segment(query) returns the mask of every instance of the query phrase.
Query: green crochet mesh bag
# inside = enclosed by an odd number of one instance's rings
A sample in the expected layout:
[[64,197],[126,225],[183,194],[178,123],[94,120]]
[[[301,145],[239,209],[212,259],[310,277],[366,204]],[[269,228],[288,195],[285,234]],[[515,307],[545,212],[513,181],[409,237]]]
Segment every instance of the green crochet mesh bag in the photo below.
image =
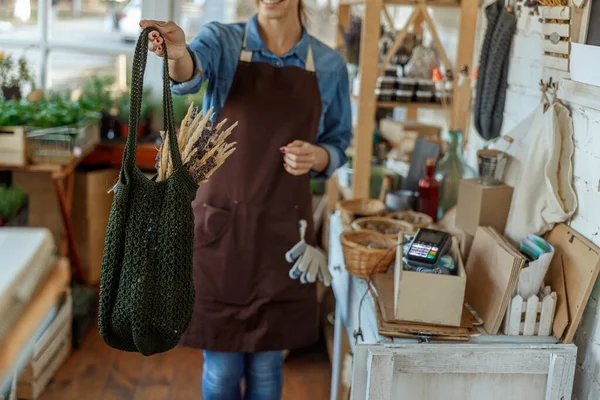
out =
[[183,166],[177,144],[169,79],[167,48],[164,49],[163,102],[165,126],[169,141],[169,151],[173,164],[173,173],[165,181],[157,182],[146,177],[136,165],[136,134],[140,117],[144,72],[147,59],[148,33],[153,29],[145,29],[139,38],[134,55],[132,76],[129,130],[119,181],[115,187],[115,193],[106,234],[104,254],[102,261],[98,325],[100,334],[106,344],[117,349],[149,355],[166,351],[176,346],[191,320],[194,304],[193,259],[194,218],[191,204],[195,197],[198,186]]

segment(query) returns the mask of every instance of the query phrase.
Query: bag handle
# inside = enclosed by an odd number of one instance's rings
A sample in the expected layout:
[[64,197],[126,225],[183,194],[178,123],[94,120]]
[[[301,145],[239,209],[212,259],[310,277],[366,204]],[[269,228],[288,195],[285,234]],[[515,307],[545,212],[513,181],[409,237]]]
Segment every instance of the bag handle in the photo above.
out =
[[[148,51],[148,36],[150,32],[156,31],[155,28],[150,27],[143,30],[138,40],[133,59],[130,105],[129,131],[123,157],[123,168],[128,174],[132,171],[136,164],[136,155],[137,133],[141,115],[141,110],[144,75],[147,61]],[[163,37],[163,100],[164,128],[169,140],[169,152],[172,162],[174,171],[184,168],[182,162],[179,150],[177,144],[177,140],[175,132],[175,125],[169,73],[168,56],[166,42]]]

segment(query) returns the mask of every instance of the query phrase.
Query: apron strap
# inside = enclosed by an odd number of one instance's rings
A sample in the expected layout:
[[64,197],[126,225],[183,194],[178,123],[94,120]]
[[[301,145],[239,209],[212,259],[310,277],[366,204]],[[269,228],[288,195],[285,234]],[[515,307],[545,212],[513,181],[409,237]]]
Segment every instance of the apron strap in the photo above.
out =
[[[248,27],[247,25],[244,34],[242,48],[239,59],[241,61],[248,62],[252,62],[252,51],[246,50],[247,34]],[[308,47],[306,60],[305,65],[305,70],[312,72],[316,72],[313,53],[311,44],[309,43]]]

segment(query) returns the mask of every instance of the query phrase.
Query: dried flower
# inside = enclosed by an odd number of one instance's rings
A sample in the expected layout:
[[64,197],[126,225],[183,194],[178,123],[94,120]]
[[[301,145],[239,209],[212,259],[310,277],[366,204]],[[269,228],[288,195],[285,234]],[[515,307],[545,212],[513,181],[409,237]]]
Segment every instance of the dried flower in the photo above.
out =
[[[184,166],[195,180],[199,183],[205,182],[225,161],[235,150],[235,143],[229,143],[225,141],[231,134],[237,123],[222,132],[221,130],[225,125],[226,119],[214,127],[210,122],[212,114],[211,110],[205,115],[192,105],[189,108],[186,116],[182,122],[177,139],[177,143]],[[161,132],[163,142],[158,152],[157,158],[159,161],[157,165],[158,174],[157,181],[164,180],[170,176],[173,169],[168,146],[168,137]]]

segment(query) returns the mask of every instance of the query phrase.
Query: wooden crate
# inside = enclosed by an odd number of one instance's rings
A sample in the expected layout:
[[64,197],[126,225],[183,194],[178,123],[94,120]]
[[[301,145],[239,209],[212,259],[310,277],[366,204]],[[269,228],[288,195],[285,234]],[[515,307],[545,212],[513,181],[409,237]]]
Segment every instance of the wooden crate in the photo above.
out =
[[519,295],[515,296],[509,304],[505,319],[504,334],[514,336],[550,336],[552,332],[557,296],[555,291],[551,293],[548,286],[546,292],[539,297],[534,295],[525,300]]
[[65,299],[56,317],[43,335],[35,345],[31,360],[26,368],[19,377],[17,388],[17,399],[35,400],[39,398],[51,379],[59,368],[69,356],[71,352],[72,304],[71,294],[67,292]]
[[0,166],[23,167],[27,165],[26,146],[26,136],[24,127],[0,127]]
[[555,7],[539,7],[542,24],[542,32],[544,36],[543,47],[544,54],[543,57],[543,66],[550,71],[555,71],[570,72],[569,64],[570,46],[570,28],[571,10],[569,6],[559,6]]

